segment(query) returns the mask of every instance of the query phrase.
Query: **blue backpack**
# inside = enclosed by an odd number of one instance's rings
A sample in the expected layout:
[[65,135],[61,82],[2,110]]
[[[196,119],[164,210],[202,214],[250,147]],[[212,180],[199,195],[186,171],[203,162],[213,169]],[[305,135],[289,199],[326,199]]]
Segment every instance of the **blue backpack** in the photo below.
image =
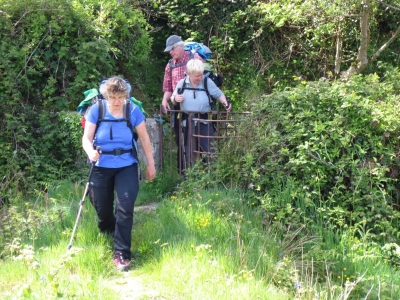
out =
[[[205,46],[203,43],[195,42],[186,42],[184,46],[184,50],[191,53],[189,59],[193,59],[195,53],[196,53],[200,56],[207,61],[211,58],[212,54],[212,52],[209,47]],[[221,87],[223,83],[223,76],[210,70],[205,70],[204,73],[205,76],[210,78],[216,85],[217,87]],[[169,61],[170,69],[171,73],[173,68],[179,67],[186,64],[188,62],[184,62],[176,64],[173,63],[173,59],[170,59]]]
[[203,58],[206,60],[210,59],[212,55],[212,51],[206,46],[202,43],[194,42],[186,42],[184,46],[184,50],[187,51],[189,51],[193,53],[197,53]]

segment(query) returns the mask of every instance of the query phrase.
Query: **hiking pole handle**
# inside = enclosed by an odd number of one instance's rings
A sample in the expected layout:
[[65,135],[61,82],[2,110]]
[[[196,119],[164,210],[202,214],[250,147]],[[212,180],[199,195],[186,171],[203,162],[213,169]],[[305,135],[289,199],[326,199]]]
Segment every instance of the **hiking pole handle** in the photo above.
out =
[[225,107],[228,108],[229,108],[229,107],[231,104],[231,100],[230,96],[226,96],[227,104]]
[[[100,146],[96,146],[96,150],[100,155],[101,153],[101,147]],[[92,163],[93,163],[93,162],[92,161]]]

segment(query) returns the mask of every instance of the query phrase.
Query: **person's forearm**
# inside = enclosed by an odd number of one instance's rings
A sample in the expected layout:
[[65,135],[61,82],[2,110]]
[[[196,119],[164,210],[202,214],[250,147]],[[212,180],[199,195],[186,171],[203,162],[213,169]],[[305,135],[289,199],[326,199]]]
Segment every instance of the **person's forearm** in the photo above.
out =
[[89,155],[89,154],[93,149],[93,145],[92,141],[90,141],[87,137],[83,136],[82,139],[82,146],[85,152]]
[[144,151],[146,157],[148,167],[149,165],[153,165],[155,164],[153,155],[152,151],[152,147],[149,136],[148,135],[141,138],[140,139],[141,144]]
[[82,140],[82,144],[83,148],[86,153],[89,160],[93,162],[97,161],[99,158],[101,151],[98,151],[101,149],[94,149],[93,144],[93,142],[88,138],[84,136],[83,136]]
[[169,101],[172,94],[172,92],[165,92],[163,96],[163,98],[162,102],[164,102],[168,103],[168,101]]
[[226,107],[228,106],[228,102],[224,94],[223,93],[219,99],[220,103]]

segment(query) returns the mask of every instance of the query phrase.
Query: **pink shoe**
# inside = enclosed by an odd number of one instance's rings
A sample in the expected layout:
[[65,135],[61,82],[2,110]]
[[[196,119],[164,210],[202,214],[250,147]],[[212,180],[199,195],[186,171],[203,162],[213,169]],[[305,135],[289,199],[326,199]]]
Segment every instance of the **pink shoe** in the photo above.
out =
[[128,271],[129,269],[129,264],[125,259],[122,254],[123,253],[115,253],[114,256],[113,260],[115,267],[116,265],[117,270],[122,271]]

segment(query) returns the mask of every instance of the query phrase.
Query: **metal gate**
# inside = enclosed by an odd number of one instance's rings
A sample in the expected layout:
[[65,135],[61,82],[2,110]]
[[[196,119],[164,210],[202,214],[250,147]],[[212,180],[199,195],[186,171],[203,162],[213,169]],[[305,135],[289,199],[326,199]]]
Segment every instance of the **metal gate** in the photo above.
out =
[[[168,110],[167,117],[169,121],[169,128],[164,128],[161,125],[160,140],[160,165],[163,170],[165,166],[166,154],[168,150],[171,177],[176,167],[177,174],[184,174],[185,169],[189,168],[196,160],[200,159],[206,163],[210,163],[219,154],[219,150],[224,146],[228,139],[239,138],[237,126],[244,116],[248,118],[250,113],[246,112],[240,112],[212,111],[208,113],[185,113],[180,110]],[[169,142],[169,147],[164,146]]]

